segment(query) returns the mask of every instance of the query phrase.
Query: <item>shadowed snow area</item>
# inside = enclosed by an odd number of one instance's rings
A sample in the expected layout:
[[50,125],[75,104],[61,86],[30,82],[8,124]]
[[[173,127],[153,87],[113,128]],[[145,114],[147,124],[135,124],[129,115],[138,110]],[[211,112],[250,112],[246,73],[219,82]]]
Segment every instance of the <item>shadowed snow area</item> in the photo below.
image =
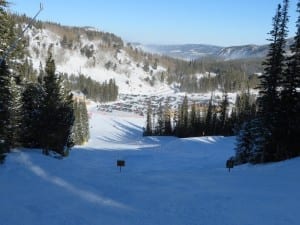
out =
[[[234,154],[235,137],[204,137],[180,139],[173,137],[142,137],[142,129],[146,120],[142,117],[100,113],[91,105],[90,112],[91,139],[86,145],[74,147],[69,156],[61,160],[51,157],[43,156],[40,150],[28,149],[18,149],[9,154],[4,165],[0,166],[0,225],[65,225],[120,225],[275,225],[299,225],[300,217],[299,211],[300,187],[299,176],[300,158],[278,163],[262,165],[245,165],[236,167],[229,173],[225,166],[226,160]],[[117,159],[125,160],[126,164],[121,173],[116,164]]]

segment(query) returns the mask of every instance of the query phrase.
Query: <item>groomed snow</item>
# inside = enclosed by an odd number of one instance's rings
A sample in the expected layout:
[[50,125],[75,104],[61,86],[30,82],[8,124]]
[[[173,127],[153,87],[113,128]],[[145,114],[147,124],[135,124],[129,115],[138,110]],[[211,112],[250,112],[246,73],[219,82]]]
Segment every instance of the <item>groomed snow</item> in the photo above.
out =
[[[299,172],[300,166],[300,158],[274,164],[260,165],[245,165],[236,167],[229,173],[225,168],[225,162],[233,153],[235,139],[231,137],[206,137],[179,139],[172,137],[142,137],[142,128],[145,118],[127,114],[111,114],[97,111],[94,104],[90,108],[91,140],[84,146],[76,146],[71,152],[70,156],[61,160],[51,157],[43,156],[39,150],[18,149],[8,155],[4,164],[0,166],[0,225],[7,225],[121,225],[263,225],[297,225],[300,220],[299,208],[300,190]],[[126,160],[126,165],[121,174],[115,164],[118,159]]]

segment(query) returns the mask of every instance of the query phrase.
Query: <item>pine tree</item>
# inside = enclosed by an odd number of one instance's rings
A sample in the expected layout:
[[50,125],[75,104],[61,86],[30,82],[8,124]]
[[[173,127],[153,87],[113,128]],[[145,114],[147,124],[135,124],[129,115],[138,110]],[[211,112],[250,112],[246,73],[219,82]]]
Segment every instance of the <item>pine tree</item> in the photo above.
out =
[[[248,161],[248,162],[257,163],[280,160],[282,156],[278,154],[282,148],[281,129],[280,125],[281,109],[280,90],[285,68],[285,49],[287,33],[288,11],[289,0],[283,0],[283,7],[279,4],[277,8],[276,14],[273,20],[273,28],[270,33],[271,37],[270,39],[271,43],[269,49],[266,60],[263,64],[265,66],[264,73],[260,78],[259,92],[259,96],[257,100],[258,104],[258,113],[256,118],[246,122],[238,137],[237,148],[237,159],[241,155],[240,152],[247,152]],[[249,134],[253,135],[253,137],[249,138]]]
[[25,89],[22,94],[22,111],[21,109],[22,114],[21,137],[21,142],[24,147],[35,148],[41,148],[40,140],[42,135],[45,135],[45,131],[42,125],[42,117],[41,119],[42,108],[44,101],[45,93],[42,86],[38,83],[29,83],[25,85]]
[[189,120],[190,128],[189,135],[192,136],[196,136],[198,124],[198,119],[196,113],[196,105],[194,101],[193,104],[192,104],[190,113],[189,118],[190,122]]
[[73,105],[75,118],[74,123],[72,129],[72,140],[73,140],[75,145],[79,145],[83,143],[82,129],[82,125],[80,119],[81,121],[81,115],[79,107],[79,101],[74,101],[74,107]]
[[8,49],[10,45],[11,40],[10,33],[10,19],[6,11],[6,10],[8,6],[8,2],[4,0],[1,0],[0,3],[0,59],[2,60],[4,56],[4,54]]
[[20,137],[21,131],[21,123],[22,119],[21,112],[22,107],[21,94],[21,87],[17,85],[14,78],[11,78],[10,83],[10,90],[9,111],[9,124],[8,128],[6,132],[7,137],[7,141],[10,147],[19,147],[21,143]]
[[88,113],[85,101],[79,101],[80,120],[81,125],[82,137],[82,144],[88,141],[90,136],[89,129],[89,120]]
[[7,130],[9,129],[10,109],[11,96],[10,87],[11,75],[8,67],[7,62],[4,58],[6,52],[9,47],[10,43],[10,21],[6,10],[8,6],[8,2],[4,0],[0,2],[0,162],[4,159],[3,153],[8,152],[9,150],[9,143],[7,135]]
[[159,106],[157,112],[157,125],[155,130],[155,134],[159,136],[163,135],[164,133],[164,115],[163,108],[161,103],[160,101]]
[[280,94],[281,100],[280,123],[281,131],[280,136],[282,139],[281,149],[278,149],[278,157],[283,159],[295,156],[300,154],[300,145],[298,139],[300,135],[300,95],[298,90],[300,89],[300,2],[298,2],[297,7],[298,19],[296,24],[297,30],[296,35],[294,38],[294,42],[291,48],[292,55],[287,59],[287,68],[282,79],[281,84],[282,90]]
[[147,112],[146,121],[146,127],[144,131],[144,136],[151,136],[153,133],[152,126],[153,128],[152,121],[152,113],[151,102],[148,102]]
[[212,94],[211,96],[207,110],[205,121],[205,135],[211,135],[212,133],[212,119],[213,111],[212,98]]
[[188,104],[188,100],[187,96],[185,96],[181,105],[179,105],[178,110],[178,117],[176,127],[176,133],[175,135],[179,137],[187,137],[189,130],[190,127],[189,126]]
[[288,21],[287,8],[288,10],[288,0],[284,0],[283,9],[279,4],[275,16],[273,19],[273,29],[270,33],[271,37],[270,39],[271,43],[267,58],[264,64],[265,68],[264,73],[260,78],[261,83],[259,87],[260,89],[258,101],[258,112],[259,120],[262,124],[258,126],[263,127],[268,131],[263,133],[269,135],[261,138],[265,140],[261,150],[258,151],[263,153],[261,158],[263,162],[272,161],[277,160],[276,155],[277,148],[281,146],[277,144],[280,132],[280,125],[278,124],[280,111],[280,102],[279,89],[282,78],[285,65],[285,48],[287,32],[286,26]]
[[263,147],[265,144],[265,137],[270,138],[270,134],[266,128],[260,126],[262,122],[261,123],[260,118],[254,118],[254,119],[244,122],[237,136],[236,149],[235,147],[236,152],[235,159],[236,164],[241,164],[249,162],[254,164],[259,163],[261,163],[264,159],[263,151],[264,151]]
[[[10,111],[11,92],[10,91],[10,74],[7,66],[5,62],[3,61],[1,66],[0,64],[0,141],[2,144],[2,146],[8,146],[8,142],[7,131],[9,129]],[[8,151],[8,148],[0,147],[0,153]]]
[[18,69],[23,63],[24,57],[24,51],[23,49],[24,43],[21,39],[16,42],[17,40],[17,33],[20,32],[20,27],[21,26],[17,27],[12,17],[7,11],[9,5],[8,1],[4,0],[1,0],[0,3],[0,61],[5,60],[7,64],[12,69],[15,74],[13,74],[18,76],[20,75]]
[[223,92],[222,100],[220,106],[220,117],[219,130],[220,134],[225,135],[229,135],[230,131],[230,127],[229,129],[227,121],[228,119],[228,107],[229,103],[228,99],[228,95],[226,91]]
[[265,68],[264,74],[260,78],[261,83],[259,87],[260,91],[259,92],[259,97],[258,101],[259,105],[259,112],[262,116],[266,118],[268,123],[274,124],[275,116],[275,112],[279,112],[277,111],[278,106],[279,98],[277,89],[279,85],[279,80],[282,75],[283,69],[283,64],[284,58],[283,53],[283,46],[279,43],[280,35],[280,25],[282,18],[282,14],[281,5],[279,4],[277,9],[277,13],[273,19],[273,29],[270,33],[271,37],[269,40],[271,41],[270,48],[267,57],[266,61],[264,62]]
[[253,148],[253,143],[254,145],[251,129],[251,125],[250,121],[248,122],[244,122],[241,127],[239,132],[236,138],[237,143],[236,144],[235,151],[236,149],[235,159],[235,163],[238,164],[243,164],[249,162],[250,155]]
[[74,116],[72,94],[69,93],[69,91],[64,89],[62,85],[62,81],[55,72],[55,63],[50,52],[45,67],[46,76],[44,78],[44,85],[45,94],[44,103],[42,109],[42,123],[46,133],[42,136],[41,140],[41,144],[45,154],[49,154],[49,151],[52,150],[64,156],[64,151],[69,148],[73,145],[71,138],[71,132],[74,121]]
[[168,135],[166,136],[172,135],[172,131],[171,118],[171,109],[168,98],[165,103],[164,112],[164,119],[163,117],[164,125],[164,135]]

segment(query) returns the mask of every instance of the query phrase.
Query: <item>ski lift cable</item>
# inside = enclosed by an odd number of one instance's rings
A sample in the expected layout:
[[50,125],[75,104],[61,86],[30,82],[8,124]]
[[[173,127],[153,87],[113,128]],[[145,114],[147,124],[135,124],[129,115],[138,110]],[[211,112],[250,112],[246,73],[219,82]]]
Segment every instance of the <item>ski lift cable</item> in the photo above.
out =
[[2,64],[6,59],[11,52],[15,49],[18,43],[22,38],[27,29],[31,26],[32,26],[33,22],[35,21],[37,17],[44,8],[42,3],[40,3],[40,7],[38,12],[35,15],[30,21],[28,24],[21,33],[11,46],[4,52],[3,56],[0,60],[0,65],[2,65]]

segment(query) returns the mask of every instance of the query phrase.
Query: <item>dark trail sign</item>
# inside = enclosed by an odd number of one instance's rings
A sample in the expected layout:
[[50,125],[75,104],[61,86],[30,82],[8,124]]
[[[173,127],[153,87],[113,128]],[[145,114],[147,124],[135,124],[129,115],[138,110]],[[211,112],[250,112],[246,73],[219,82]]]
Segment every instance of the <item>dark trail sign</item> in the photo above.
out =
[[117,160],[117,165],[120,169],[120,173],[121,172],[121,168],[124,167],[125,167],[125,160]]

